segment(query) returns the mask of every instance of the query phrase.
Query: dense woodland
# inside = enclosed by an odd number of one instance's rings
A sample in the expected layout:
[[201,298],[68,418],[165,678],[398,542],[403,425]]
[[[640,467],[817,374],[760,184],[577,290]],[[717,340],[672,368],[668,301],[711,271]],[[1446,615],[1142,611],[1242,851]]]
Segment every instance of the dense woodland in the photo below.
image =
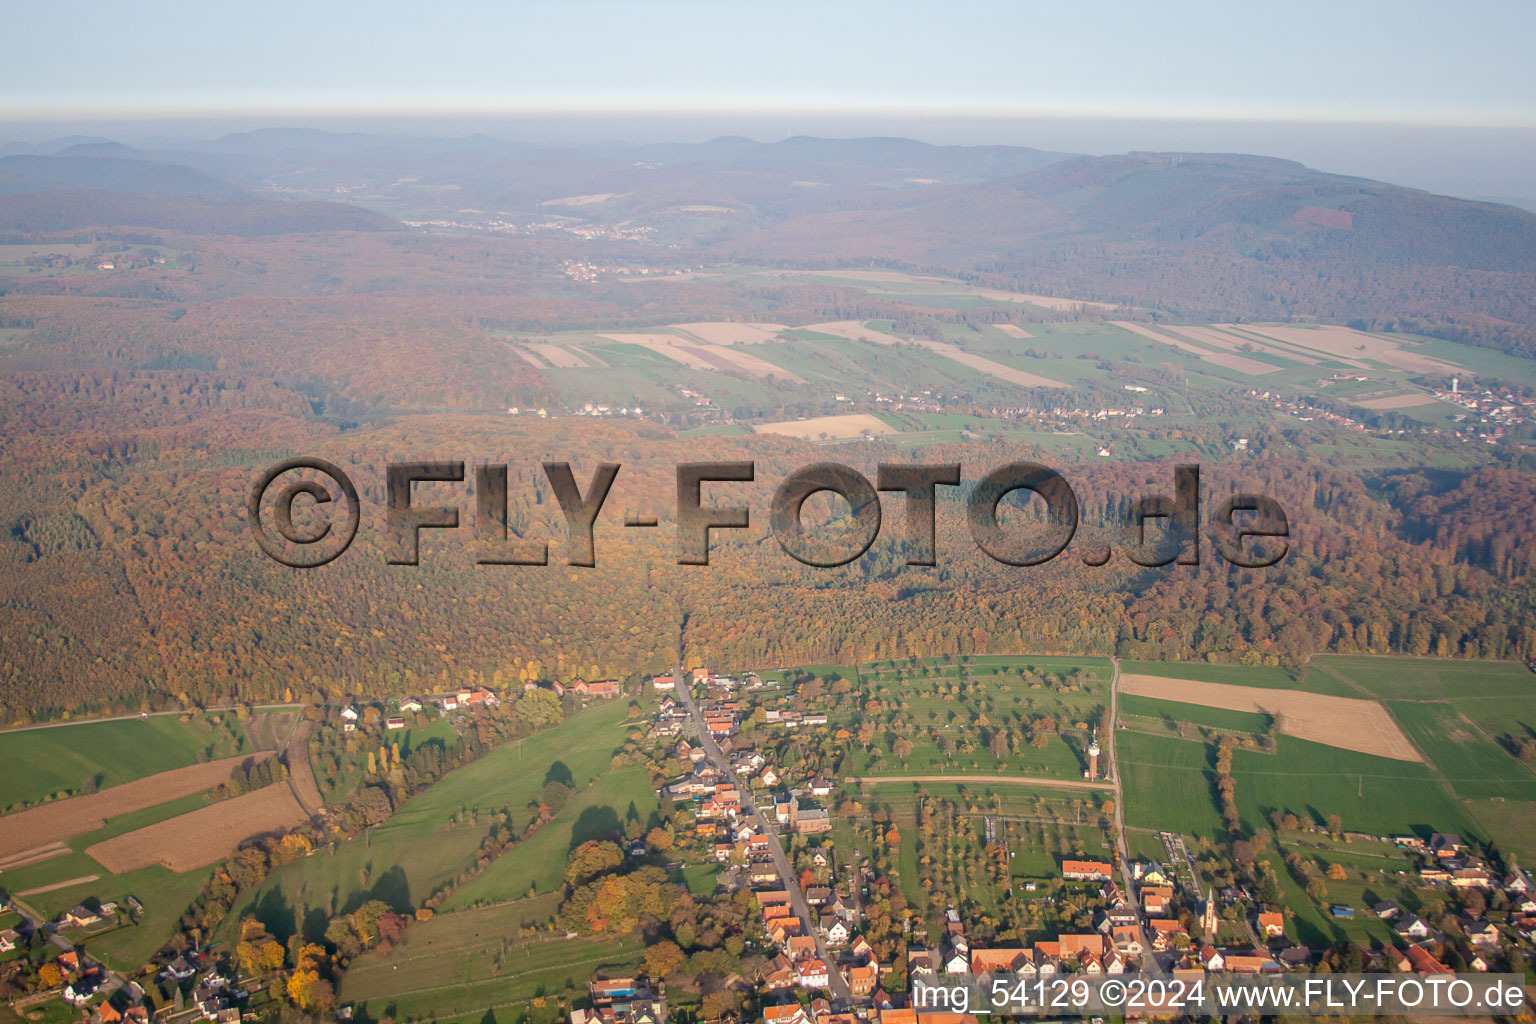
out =
[[[882,538],[854,565],[818,571],[795,564],[766,531],[776,482],[829,451],[775,436],[680,437],[666,411],[647,423],[560,418],[565,377],[516,356],[508,337],[560,330],[638,330],[693,320],[888,320],[908,336],[938,338],[945,324],[1060,321],[1084,312],[939,303],[824,284],[569,279],[565,260],[683,267],[730,251],[794,266],[811,260],[949,271],[983,284],[1146,303],[1160,309],[1104,311],[1114,318],[1182,309],[1455,326],[1470,342],[1526,351],[1532,266],[1530,218],[1309,172],[1291,165],[1139,159],[1058,166],[1039,153],[913,153],[901,159],[945,161],[967,184],[938,190],[870,189],[872,170],[844,154],[824,167],[830,191],[810,197],[755,177],[699,169],[686,188],[726,189],[751,208],[728,238],[683,234],[676,250],[606,237],[327,230],[298,235],[217,236],[196,210],[253,207],[190,176],[192,220],[100,229],[24,224],[5,240],[85,249],[66,259],[35,250],[0,273],[0,635],[0,721],[330,690],[380,695],[475,680],[507,688],[525,679],[618,676],[671,666],[680,644],[689,660],[739,667],[965,653],[1063,652],[1295,665],[1321,650],[1503,658],[1536,655],[1529,537],[1536,492],[1521,465],[1520,435],[1476,458],[1425,431],[1412,436],[1419,453],[1365,473],[1337,452],[1350,439],[1323,416],[1281,423],[1232,390],[1183,388],[1177,366],[1134,364],[1084,351],[1098,378],[1071,390],[1032,393],[991,379],[925,381],[916,346],[889,345],[869,357],[873,372],[954,389],[953,404],[981,416],[1003,404],[1042,410],[1123,400],[1122,373],[1182,391],[1188,410],[1145,436],[1203,462],[1206,516],[1234,490],[1271,495],[1291,519],[1290,555],[1269,570],[1237,570],[1216,558],[1208,535],[1200,565],[1141,570],[1122,557],[1092,569],[1080,555],[1106,541],[1138,495],[1171,491],[1174,458],[1080,461],[1013,437],[910,449],[855,441],[830,451],[873,478],[877,461],[962,462],[967,482],[1016,459],[1059,465],[1079,492],[1085,526],[1067,555],[1039,568],[1009,568],[977,552],[957,492],[939,502],[939,566],[906,566],[900,496],[887,494]],[[548,567],[476,566],[469,485],[420,487],[420,499],[460,505],[462,529],[425,539],[419,567],[388,566],[383,549],[384,465],[421,457],[508,463],[511,530],[552,544]],[[243,518],[246,495],[260,469],[296,454],[321,454],[346,468],[362,492],[362,528],[352,550],[323,569],[297,572],[259,553]],[[752,458],[758,481],[713,487],[717,501],[750,505],[753,529],[717,533],[710,567],[678,566],[672,525],[678,462]],[[538,462],[570,461],[584,487],[598,461],[624,465],[597,528],[598,568],[564,565],[565,522]],[[789,418],[831,411],[826,386],[718,377],[741,390],[738,417]],[[579,187],[580,172],[537,175],[505,184],[507,204],[537,204],[540,189]],[[1299,203],[1355,211],[1350,239],[1285,214]],[[679,201],[683,184],[637,188],[617,213],[638,216]],[[1397,411],[1358,414],[1380,432],[1420,428]],[[337,205],[312,225],[332,229],[368,211]],[[91,255],[135,248],[118,271],[95,271]],[[626,511],[658,514],[660,530],[624,530]],[[556,418],[507,417],[507,406],[547,406]],[[1365,253],[1418,240],[1396,263]],[[1067,231],[1053,248],[1004,241]],[[1229,436],[1251,436],[1247,456],[1230,458]]]
[[[670,666],[681,635],[688,659],[716,665],[758,666],[957,653],[1071,652],[1294,665],[1320,650],[1508,658],[1536,653],[1527,551],[1520,531],[1536,520],[1536,498],[1527,475],[1493,467],[1474,474],[1396,472],[1371,478],[1279,456],[1203,467],[1206,517],[1235,488],[1270,495],[1287,511],[1292,535],[1288,557],[1270,569],[1238,570],[1217,559],[1207,532],[1200,566],[1139,569],[1120,556],[1096,570],[1076,557],[1095,543],[1136,496],[1172,491],[1172,463],[1060,465],[1079,496],[1085,525],[1065,556],[1033,569],[1002,566],[976,550],[957,499],[938,503],[939,566],[907,567],[899,538],[901,497],[885,496],[886,525],[874,549],[847,568],[811,569],[794,562],[767,533],[769,497],[781,478],[818,457],[802,443],[769,437],[680,439],[657,427],[430,415],[345,432],[308,418],[210,401],[211,391],[161,382],[165,398],[142,425],[86,429],[104,383],[70,406],[56,389],[14,392],[22,409],[40,395],[39,420],[75,408],[79,429],[10,437],[11,482],[0,496],[4,660],[0,685],[7,720],[195,701],[276,699],[309,684],[388,694],[478,679],[507,688],[524,679],[611,676]],[[424,537],[419,566],[387,566],[383,555],[383,464],[427,456],[508,463],[511,526],[525,536],[551,541],[548,567],[475,566],[469,486],[419,485],[417,501],[459,504],[464,526],[451,535]],[[325,568],[300,572],[270,562],[254,546],[244,519],[244,499],[258,469],[292,453],[315,451],[341,464],[359,484],[364,523],[354,547]],[[672,520],[677,462],[753,458],[756,483],[712,485],[712,500],[751,507],[752,530],[716,532],[711,566],[677,566]],[[566,567],[563,518],[537,462],[569,459],[582,486],[599,460],[623,465],[596,530],[597,568]],[[997,442],[926,448],[924,462],[960,461],[969,481],[1011,460],[1053,460],[1024,443]],[[838,458],[870,474],[889,451],[856,444],[838,448]],[[623,509],[656,509],[663,527],[642,535],[621,527]]]

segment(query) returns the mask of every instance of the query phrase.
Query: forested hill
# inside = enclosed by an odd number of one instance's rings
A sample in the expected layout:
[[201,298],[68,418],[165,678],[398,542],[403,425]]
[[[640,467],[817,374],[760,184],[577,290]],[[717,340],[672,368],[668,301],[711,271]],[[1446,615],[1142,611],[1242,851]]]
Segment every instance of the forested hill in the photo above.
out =
[[397,230],[401,225],[382,213],[342,204],[312,201],[276,201],[234,197],[174,197],[94,190],[32,192],[0,197],[0,232],[19,233],[72,231],[89,228],[117,226],[143,227],[196,235],[270,236],[308,232]]
[[[458,230],[623,238],[632,244],[623,259],[746,260],[801,266],[870,263],[974,276],[1004,288],[1132,304],[1194,319],[1320,319],[1373,329],[1413,331],[1525,355],[1536,353],[1536,214],[1311,169],[1287,160],[1234,154],[1142,153],[1092,157],[1000,146],[934,146],[912,140],[791,138],[768,144],[734,137],[693,144],[541,147],[474,136],[456,140],[272,130],[207,141],[167,141],[145,150],[93,139],[0,158],[0,200],[0,230],[41,233],[111,224],[246,235],[396,228],[393,218]],[[256,201],[271,193],[326,202],[326,206],[296,207]]]
[[59,155],[13,155],[0,158],[0,230],[9,233],[45,233],[114,226],[132,226],[199,234],[254,236],[345,230],[392,230],[401,227],[392,217],[366,208],[333,202],[277,200],[260,196],[242,186],[189,166],[144,158],[126,146],[75,146]]
[[1357,178],[1321,173],[1288,161],[1220,154],[1132,154],[1063,160],[1028,173],[979,185],[932,188],[920,200],[887,198],[875,208],[811,213],[737,235],[719,245],[737,258],[852,260],[862,256],[970,272],[1044,291],[1164,308],[1190,317],[1323,318],[1378,329],[1415,330],[1523,354],[1536,353],[1536,215],[1508,206],[1456,199]]

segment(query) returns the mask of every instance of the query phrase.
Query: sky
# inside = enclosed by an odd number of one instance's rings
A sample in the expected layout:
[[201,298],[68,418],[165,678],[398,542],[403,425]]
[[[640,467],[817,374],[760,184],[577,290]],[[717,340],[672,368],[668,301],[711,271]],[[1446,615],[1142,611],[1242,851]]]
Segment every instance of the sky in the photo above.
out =
[[1439,2],[1342,0],[1266,3],[1088,2],[840,0],[623,0],[334,4],[267,0],[257,4],[3,0],[9,45],[0,69],[3,121],[218,115],[513,113],[587,111],[903,112],[915,114],[1390,122],[1536,126],[1536,85],[1527,50],[1536,33],[1536,5],[1524,0]]
[[1536,32],[1533,0],[1298,0],[1247,2],[888,0],[535,0],[338,3],[267,0],[257,4],[0,0],[0,18],[11,43],[0,66],[0,139],[34,142],[82,131],[130,142],[134,136],[201,136],[276,123],[365,131],[385,124],[424,135],[481,132],[528,141],[696,141],[728,133],[770,141],[790,134],[899,135],[935,142],[1015,144],[1094,154],[1140,149],[1241,151],[1298,159],[1312,166],[1472,197],[1510,199],[1536,208],[1536,80],[1527,50]]

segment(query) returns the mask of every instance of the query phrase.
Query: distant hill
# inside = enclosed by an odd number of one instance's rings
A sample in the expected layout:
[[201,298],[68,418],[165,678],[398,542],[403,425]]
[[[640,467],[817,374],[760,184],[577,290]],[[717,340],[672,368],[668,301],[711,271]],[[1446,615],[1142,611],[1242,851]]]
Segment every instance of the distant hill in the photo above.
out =
[[1523,354],[1536,354],[1536,214],[1510,206],[1459,199],[1316,170],[1291,161],[1238,154],[1142,153],[1092,157],[1007,146],[937,146],[900,138],[831,139],[794,137],[770,143],[729,136],[698,144],[536,146],[478,136],[450,139],[274,128],[206,140],[163,139],[142,150],[95,138],[61,139],[0,160],[0,195],[105,190],[118,198],[83,197],[77,210],[37,196],[0,206],[11,230],[129,223],[262,233],[284,230],[384,229],[396,223],[353,206],[257,204],[255,190],[274,186],[324,199],[342,187],[355,202],[412,220],[461,220],[483,216],[518,222],[650,229],[679,248],[718,258],[817,266],[878,261],[993,281],[999,286],[1151,307],[1189,318],[1319,318],[1379,329],[1411,330]]
[[172,196],[236,196],[245,193],[239,186],[185,166],[123,156],[136,151],[113,143],[99,143],[73,147],[57,156],[14,155],[0,158],[0,194],[71,189],[95,189]]
[[1158,307],[1193,316],[1309,317],[1360,322],[1366,327],[1411,329],[1530,355],[1536,352],[1536,214],[1508,206],[1451,198],[1362,179],[1318,172],[1289,161],[1240,155],[1151,153],[1066,159],[1023,174],[975,185],[936,186],[916,196],[871,196],[860,206],[817,211],[737,233],[716,246],[732,258],[822,262],[880,258],[1019,281],[1049,292]]
[[29,192],[0,196],[0,232],[47,232],[111,226],[147,227],[190,234],[253,236],[332,231],[384,231],[400,229],[399,223],[386,215],[362,208],[335,203],[261,200],[243,196],[172,196],[93,190]]

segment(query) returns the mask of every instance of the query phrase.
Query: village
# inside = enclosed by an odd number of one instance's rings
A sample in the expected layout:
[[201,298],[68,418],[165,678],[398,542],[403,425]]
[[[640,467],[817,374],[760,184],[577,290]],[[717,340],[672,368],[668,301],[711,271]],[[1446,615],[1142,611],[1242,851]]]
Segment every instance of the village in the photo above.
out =
[[[1173,977],[1268,974],[1336,969],[1426,974],[1524,970],[1536,939],[1536,893],[1526,872],[1455,833],[1376,835],[1285,821],[1276,828],[1371,849],[1391,847],[1403,858],[1402,891],[1440,894],[1437,910],[1385,898],[1368,904],[1330,902],[1326,912],[1341,922],[1367,918],[1384,923],[1393,940],[1319,947],[1294,940],[1295,898],[1227,878],[1209,882],[1209,847],[1197,863],[1183,835],[1158,833],[1165,860],[1131,853],[1121,841],[1051,857],[1051,872],[1014,872],[1020,834],[994,813],[983,813],[986,853],[1007,902],[1033,903],[1055,926],[1003,932],[980,906],[960,893],[934,894],[950,901],[933,920],[912,904],[891,919],[895,887],[869,851],[847,848],[850,833],[861,847],[881,843],[884,826],[867,823],[848,833],[838,818],[862,813],[858,784],[794,753],[797,746],[850,743],[849,688],[785,669],[720,674],[701,667],[635,679],[524,679],[516,691],[581,708],[628,701],[630,726],[652,749],[651,763],[677,773],[657,776],[656,798],[684,828],[662,848],[634,838],[623,852],[635,864],[667,857],[675,869],[694,857],[713,867],[716,893],[750,907],[749,946],[765,959],[741,1009],[767,1024],[914,1024],[943,1016],[910,1006],[912,984],[968,976],[1095,976],[1147,972]],[[130,980],[87,954],[89,939],[131,921],[145,909],[133,898],[121,904],[91,898],[48,920],[7,896],[0,939],[0,981],[30,962],[37,982],[13,1003],[19,1011],[59,1004],[88,1024],[208,1021],[223,1024],[263,1018],[251,953],[214,945],[185,949]],[[356,697],[323,708],[323,725],[343,738],[380,738],[442,722],[464,728],[512,698],[483,684],[385,700]],[[586,980],[586,998],[568,1011],[571,1024],[667,1024],[667,977],[600,971]],[[1093,739],[1081,742],[1083,783],[1107,788],[1116,782],[1113,755]]]

